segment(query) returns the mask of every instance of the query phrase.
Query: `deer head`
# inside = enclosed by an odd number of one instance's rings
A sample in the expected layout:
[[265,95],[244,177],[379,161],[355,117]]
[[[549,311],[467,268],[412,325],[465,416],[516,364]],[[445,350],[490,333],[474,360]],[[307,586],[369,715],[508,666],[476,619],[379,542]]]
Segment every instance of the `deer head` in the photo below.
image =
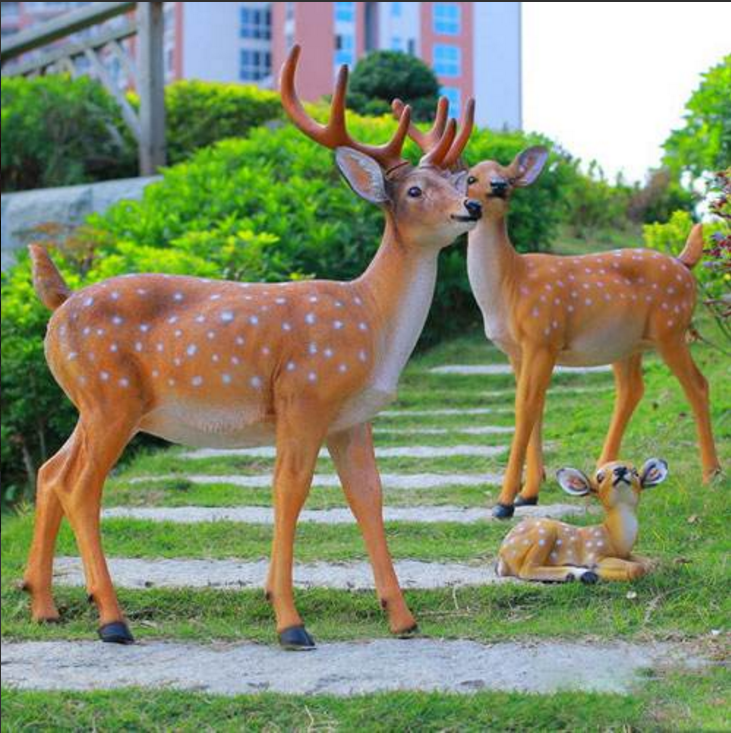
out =
[[336,151],[336,161],[340,171],[353,190],[364,199],[383,207],[388,217],[395,225],[400,239],[409,245],[445,247],[460,235],[474,227],[482,212],[480,203],[466,198],[449,173],[451,162],[458,159],[469,138],[473,121],[470,115],[465,115],[458,135],[456,120],[435,124],[418,165],[414,166],[402,157],[402,148],[410,129],[411,111],[406,104],[401,108],[397,131],[387,145],[373,146],[356,141],[348,134],[345,116],[345,102],[348,74],[348,66],[342,66],[339,71],[332,100],[329,121],[323,126],[314,121],[305,111],[295,91],[295,75],[301,48],[294,46],[281,72],[280,85],[284,109],[291,120],[302,132],[319,144]]
[[623,505],[633,509],[637,506],[642,491],[662,483],[668,476],[668,465],[663,459],[653,458],[647,460],[639,472],[631,463],[620,461],[613,461],[600,466],[591,479],[577,468],[562,468],[557,473],[557,479],[562,489],[571,496],[580,496],[593,495],[597,497],[607,512]]

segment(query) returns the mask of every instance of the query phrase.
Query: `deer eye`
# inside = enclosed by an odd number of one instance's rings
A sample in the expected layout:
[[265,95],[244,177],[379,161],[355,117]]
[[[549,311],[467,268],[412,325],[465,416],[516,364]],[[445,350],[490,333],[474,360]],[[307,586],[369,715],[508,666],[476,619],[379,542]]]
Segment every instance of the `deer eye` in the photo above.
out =
[[469,176],[467,179],[467,183],[468,185],[472,185],[478,182],[478,179],[474,176]]
[[413,186],[407,190],[407,195],[412,198],[417,198],[421,196],[422,194],[422,189],[417,186]]
[[605,476],[604,472],[598,472],[596,476],[596,481],[599,483],[603,482]]

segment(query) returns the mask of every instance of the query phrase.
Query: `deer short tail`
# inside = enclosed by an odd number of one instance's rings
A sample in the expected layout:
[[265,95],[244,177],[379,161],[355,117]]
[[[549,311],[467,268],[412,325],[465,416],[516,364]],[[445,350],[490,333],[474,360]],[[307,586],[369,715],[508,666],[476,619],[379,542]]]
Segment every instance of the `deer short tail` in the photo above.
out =
[[28,249],[32,262],[33,285],[39,298],[44,305],[51,310],[55,310],[63,304],[71,295],[71,291],[45,248],[38,245],[31,244]]
[[684,248],[678,256],[678,260],[689,269],[692,269],[702,257],[704,248],[703,231],[702,224],[696,224],[692,229],[689,235]]

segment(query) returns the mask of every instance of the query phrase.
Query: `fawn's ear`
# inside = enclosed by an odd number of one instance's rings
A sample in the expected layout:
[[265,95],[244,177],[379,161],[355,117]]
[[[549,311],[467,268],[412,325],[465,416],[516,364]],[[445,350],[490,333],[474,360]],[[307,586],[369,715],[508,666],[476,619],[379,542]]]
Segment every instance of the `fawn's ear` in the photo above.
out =
[[584,496],[590,493],[593,488],[590,479],[581,471],[577,469],[565,467],[558,470],[556,476],[559,484],[564,491],[573,496]]
[[521,152],[510,165],[512,184],[516,187],[525,187],[531,185],[538,177],[542,171],[548,159],[549,153],[546,147],[540,146],[533,146]]
[[338,147],[336,151],[336,162],[341,172],[350,186],[359,196],[372,203],[381,204],[390,200],[386,189],[384,177],[379,164],[369,157],[359,151],[346,147]]
[[663,460],[658,458],[651,458],[646,461],[642,468],[640,475],[640,483],[643,489],[650,488],[662,483],[667,477],[669,472],[667,463]]

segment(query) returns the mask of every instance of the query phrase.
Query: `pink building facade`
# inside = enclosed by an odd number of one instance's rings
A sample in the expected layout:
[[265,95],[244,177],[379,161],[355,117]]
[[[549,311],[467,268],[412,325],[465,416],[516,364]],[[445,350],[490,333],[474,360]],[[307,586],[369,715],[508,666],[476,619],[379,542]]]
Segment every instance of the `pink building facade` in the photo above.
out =
[[[304,47],[297,83],[304,99],[313,100],[331,92],[335,73],[340,64],[354,65],[364,54],[377,49],[388,49],[416,55],[429,64],[438,76],[442,93],[450,99],[451,114],[458,115],[467,97],[476,97],[478,123],[495,128],[519,129],[522,125],[521,2],[165,2],[165,67],[168,81],[185,78],[257,84],[272,89],[276,84],[276,73],[294,42]],[[2,26],[3,36],[83,3],[3,2]]]

